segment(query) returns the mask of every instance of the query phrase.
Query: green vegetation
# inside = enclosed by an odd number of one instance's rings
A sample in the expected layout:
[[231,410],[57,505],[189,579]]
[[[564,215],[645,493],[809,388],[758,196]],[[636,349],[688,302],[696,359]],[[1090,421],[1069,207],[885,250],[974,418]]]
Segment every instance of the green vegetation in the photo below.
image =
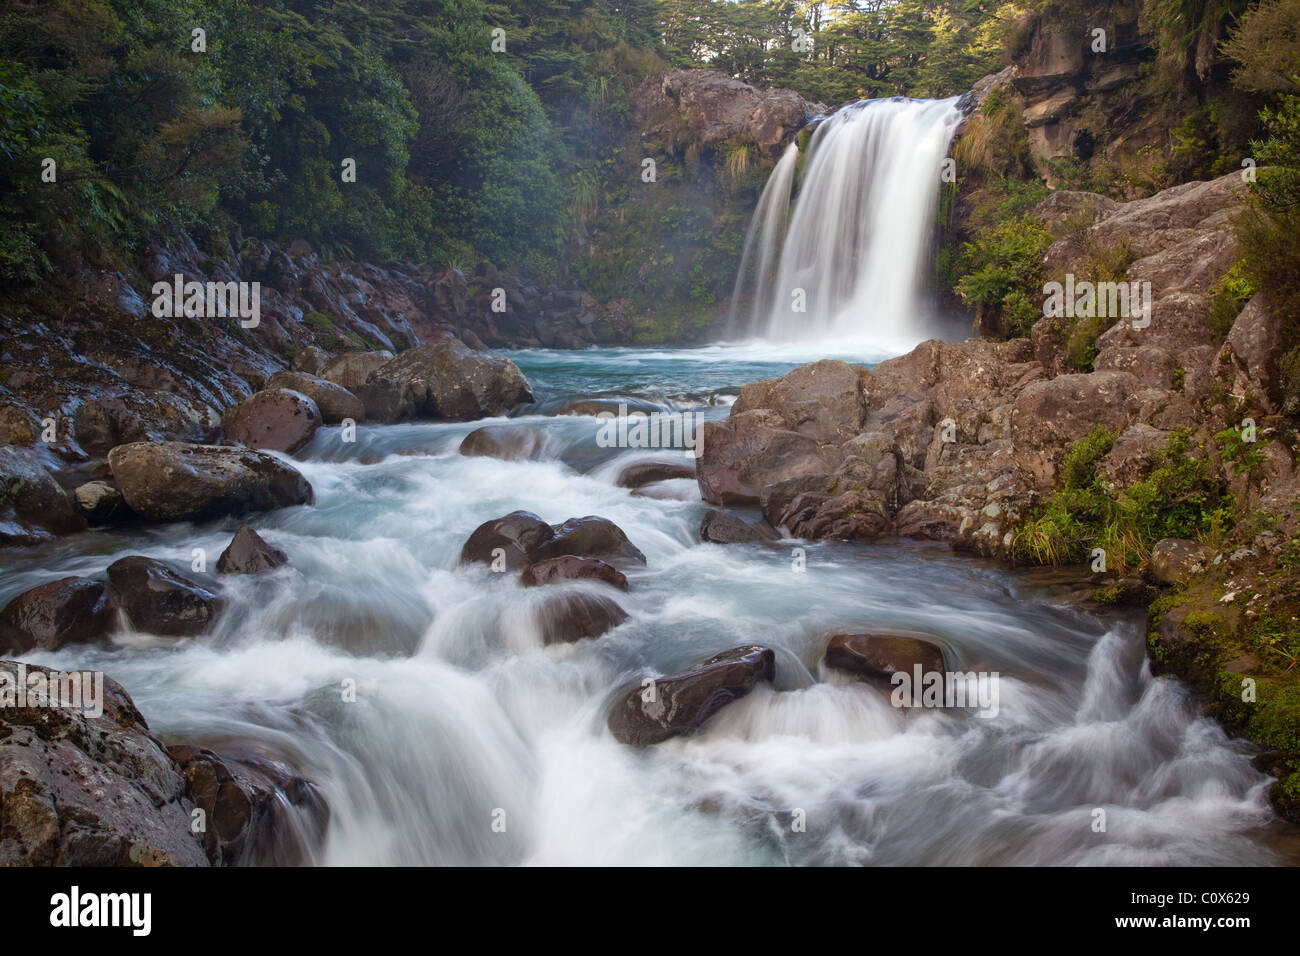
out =
[[1029,216],[1010,219],[978,231],[973,241],[963,246],[959,268],[966,273],[956,284],[956,290],[967,305],[986,309],[997,324],[1013,335],[1028,335],[1030,327],[1042,315],[1040,306],[1043,257],[1053,239],[1041,222]]
[[1096,547],[1106,551],[1107,570],[1121,572],[1145,563],[1154,544],[1164,538],[1214,539],[1233,525],[1233,499],[1201,449],[1192,450],[1190,433],[1184,429],[1173,433],[1166,446],[1152,455],[1147,475],[1126,488],[1113,488],[1097,468],[1113,446],[1116,435],[1102,426],[1074,444],[1063,460],[1060,489],[1038,506],[1016,533],[1014,551],[1018,560],[1047,564],[1083,562]]

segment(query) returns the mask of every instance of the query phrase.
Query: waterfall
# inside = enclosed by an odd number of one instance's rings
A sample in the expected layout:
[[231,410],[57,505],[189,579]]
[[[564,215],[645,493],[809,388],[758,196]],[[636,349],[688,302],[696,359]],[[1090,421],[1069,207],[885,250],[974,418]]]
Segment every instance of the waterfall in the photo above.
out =
[[927,260],[943,161],[962,116],[956,97],[944,100],[866,100],[841,109],[816,128],[804,157],[793,142],[774,168],[751,223],[733,297],[732,332],[738,337],[757,337],[776,342],[853,342],[907,349],[925,336],[918,293]]

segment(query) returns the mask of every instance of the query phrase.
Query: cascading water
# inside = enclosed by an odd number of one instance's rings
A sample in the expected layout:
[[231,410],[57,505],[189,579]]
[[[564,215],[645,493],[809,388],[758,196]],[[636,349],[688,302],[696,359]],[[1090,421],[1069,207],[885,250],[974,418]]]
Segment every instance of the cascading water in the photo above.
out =
[[943,160],[962,117],[958,98],[929,101],[900,99],[863,101],[840,110],[815,129],[800,171],[800,152],[795,144],[788,147],[769,179],[752,221],[733,297],[732,335],[781,342],[858,343],[902,352],[927,336],[918,293],[927,258]]
[[[742,383],[784,374],[792,363],[707,349],[514,353],[541,399],[535,415],[484,422],[368,426],[344,443],[337,427],[322,428],[295,462],[316,488],[315,506],[260,514],[251,520],[291,561],[273,574],[225,577],[230,609],[210,635],[177,640],[126,632],[109,645],[26,654],[33,663],[102,670],[123,684],[163,740],[258,752],[288,764],[319,784],[330,809],[328,830],[310,858],[324,864],[662,863],[939,864],[1260,864],[1296,858],[1295,837],[1277,831],[1264,794],[1273,779],[1252,768],[1248,746],[1228,738],[1183,687],[1145,667],[1143,619],[1120,612],[1093,614],[1062,598],[1088,582],[1066,572],[1012,573],[925,545],[805,542],[806,572],[793,574],[788,546],[701,543],[698,531],[705,509],[693,479],[675,479],[635,494],[617,483],[626,467],[667,453],[599,446],[592,417],[546,414],[581,396],[664,410],[701,403],[704,417],[721,419]],[[553,521],[594,513],[613,519],[648,558],[615,596],[629,620],[600,638],[545,647],[538,604],[560,590],[598,594],[604,586],[585,580],[525,589],[516,576],[458,564],[461,545],[478,524],[519,508]],[[612,693],[731,647],[752,642],[775,649],[778,680],[721,710],[699,733],[638,752],[615,741],[604,724]],[[818,668],[828,632],[848,629],[923,631],[942,643],[955,668],[1001,674],[999,710],[988,719],[958,710],[901,711],[877,690]],[[0,601],[55,576],[94,575],[123,554],[148,554],[188,568],[193,547],[218,554],[242,519],[137,527],[62,538],[6,557]],[[482,424],[533,431],[536,455],[513,462],[456,453],[465,434]],[[1107,809],[1106,832],[1092,830],[1097,807]],[[806,830],[791,829],[794,808],[806,813]]]

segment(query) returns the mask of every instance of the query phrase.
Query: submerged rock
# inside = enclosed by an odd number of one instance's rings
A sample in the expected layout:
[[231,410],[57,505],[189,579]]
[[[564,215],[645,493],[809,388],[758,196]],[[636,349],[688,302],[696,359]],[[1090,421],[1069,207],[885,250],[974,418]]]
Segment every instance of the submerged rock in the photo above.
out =
[[547,600],[539,610],[543,643],[547,645],[558,643],[571,643],[587,638],[599,637],[626,621],[628,616],[621,606],[606,596],[580,593],[559,594]]
[[108,592],[104,585],[91,579],[73,576],[46,583],[24,592],[13,598],[0,614],[0,653],[25,654],[35,649],[55,651],[66,645],[97,642],[107,637],[113,627],[114,615]]
[[309,862],[328,825],[330,810],[318,786],[280,762],[258,755],[222,756],[209,749],[186,745],[170,746],[169,753],[179,766],[189,798],[205,814],[207,825],[202,837],[204,851],[213,865],[297,866]]
[[256,393],[226,413],[222,419],[223,429],[230,440],[252,448],[288,452],[296,451],[308,442],[322,422],[321,412],[315,402],[305,394],[286,388],[271,388]]
[[114,606],[122,610],[130,624],[137,629],[151,634],[174,637],[195,636],[208,630],[222,610],[225,602],[202,584],[180,574],[161,562],[142,556],[129,556],[112,563],[107,570],[112,587]]
[[823,660],[825,666],[854,675],[864,681],[888,690],[892,688],[891,678],[897,671],[912,675],[916,665],[920,665],[923,673],[944,673],[944,662],[942,650],[931,642],[912,636],[851,633],[833,634],[828,641]]
[[526,587],[541,586],[565,580],[597,580],[625,591],[629,588],[626,576],[611,565],[597,559],[566,555],[560,557],[545,559],[527,566],[520,575],[520,583]]
[[622,529],[607,519],[597,516],[572,518],[560,525],[551,526],[531,512],[517,511],[477,527],[463,546],[460,559],[461,563],[501,564],[499,570],[521,568],[525,565],[565,556],[601,559],[612,564],[645,563],[645,556],[628,539]]
[[[207,866],[209,861],[190,826],[192,807],[175,764],[122,687],[109,677],[103,677],[103,713],[96,716],[68,707],[0,707],[0,865],[53,866]],[[50,674],[49,668],[0,661],[1,683],[14,687],[22,672]],[[83,683],[93,680],[90,672],[81,672]]]
[[718,543],[740,543],[773,539],[773,535],[733,515],[711,508],[705,515],[700,525],[700,536],[703,541]]
[[679,673],[655,679],[651,685],[636,684],[621,692],[610,709],[607,722],[613,737],[623,743],[640,747],[658,743],[675,736],[695,731],[711,716],[727,704],[745,695],[762,681],[772,682],[775,677],[775,653],[770,649],[759,646],[742,646],[710,657]]
[[644,554],[630,542],[623,530],[610,520],[597,516],[571,518],[562,524],[552,527],[553,535],[530,551],[530,560],[537,561],[565,555],[599,558],[614,564],[647,563]]
[[617,481],[618,487],[635,489],[657,482],[678,479],[691,479],[696,477],[696,469],[694,465],[686,465],[679,462],[648,462],[630,465],[620,473]]
[[270,571],[287,563],[287,556],[284,551],[272,547],[251,526],[243,525],[237,531],[231,542],[218,558],[217,569],[220,573],[235,574],[255,574]]
[[141,442],[116,447],[108,454],[113,475],[130,509],[149,520],[194,520],[309,503],[314,499],[311,486],[299,472],[271,455],[246,449],[175,442]]
[[502,460],[517,460],[535,458],[541,450],[541,439],[537,432],[528,428],[492,425],[478,428],[468,434],[459,447],[459,454],[470,457],[489,457]]

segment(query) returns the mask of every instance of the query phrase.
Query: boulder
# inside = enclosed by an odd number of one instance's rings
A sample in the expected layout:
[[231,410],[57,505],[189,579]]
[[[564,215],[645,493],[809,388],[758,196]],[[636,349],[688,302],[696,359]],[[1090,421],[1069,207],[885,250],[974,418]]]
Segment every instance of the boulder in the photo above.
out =
[[160,521],[195,520],[310,503],[314,500],[311,486],[298,471],[269,454],[245,449],[174,442],[140,442],[116,447],[108,454],[113,476],[128,506],[143,518]]
[[321,369],[330,362],[330,354],[320,347],[315,345],[310,345],[296,352],[290,365],[293,371],[305,373],[311,375],[318,375]]
[[363,401],[347,389],[328,380],[311,374],[296,372],[278,372],[267,383],[267,389],[286,389],[306,395],[316,404],[322,421],[326,424],[339,424],[345,419],[350,419],[354,422],[362,421],[366,416],[366,407]]
[[287,563],[287,555],[283,551],[270,546],[251,526],[243,525],[238,529],[231,542],[218,558],[217,569],[220,573],[233,574],[255,574],[270,571]]
[[113,605],[123,612],[131,625],[141,631],[160,636],[179,637],[199,635],[208,630],[223,609],[223,600],[202,584],[180,574],[161,562],[142,556],[129,556],[112,563],[107,570],[113,592]]
[[364,383],[353,387],[352,390],[363,404],[365,419],[370,422],[388,424],[407,420],[413,416],[415,411],[414,404],[407,392],[402,386],[384,383]]
[[582,639],[600,636],[627,620],[628,615],[616,602],[606,596],[581,593],[565,593],[549,598],[541,607],[539,611],[543,643],[549,645],[556,643],[572,643]]
[[492,425],[478,428],[468,434],[459,447],[459,454],[471,457],[489,457],[504,460],[519,460],[537,457],[541,450],[542,444],[541,436],[534,430],[522,427]]
[[618,487],[636,489],[655,482],[678,479],[691,479],[696,477],[696,467],[678,462],[643,462],[627,466],[620,473],[617,481]]
[[375,370],[368,379],[369,383],[399,385],[411,399],[416,417],[462,421],[507,414],[520,405],[534,400],[531,389],[526,379],[515,364],[509,360],[474,351],[457,339],[410,349]]
[[73,496],[77,506],[90,525],[101,525],[109,523],[120,515],[124,509],[124,498],[119,490],[107,482],[98,480],[84,483],[76,487]]
[[543,543],[555,536],[551,526],[534,514],[524,511],[516,511],[508,515],[482,524],[471,534],[462,549],[460,560],[461,564],[476,563],[494,564],[498,557],[495,553],[499,548],[507,569],[519,569],[533,560],[532,553]]
[[851,674],[864,681],[888,690],[892,689],[891,678],[894,673],[902,672],[913,676],[915,666],[919,664],[923,673],[944,673],[944,661],[942,651],[938,646],[926,640],[909,636],[850,633],[834,634],[829,638],[823,660],[825,666]]
[[775,653],[770,649],[759,646],[743,646],[712,656],[676,674],[657,678],[648,686],[639,682],[620,691],[609,711],[607,725],[617,741],[634,746],[643,747],[695,731],[711,716],[727,704],[744,696],[762,681],[772,682],[775,677]]
[[768,409],[738,412],[733,408],[731,418],[725,422],[707,422],[702,426],[703,442],[702,452],[696,463],[701,496],[707,503],[731,506],[757,504],[761,488],[774,482],[803,475],[824,474],[833,469],[836,456],[835,446],[821,446],[815,439],[784,428],[781,417]]
[[386,350],[345,353],[337,356],[320,367],[316,374],[320,377],[355,392],[357,387],[366,384],[369,377],[374,371],[393,359],[393,353]]
[[286,388],[270,388],[254,394],[223,415],[222,426],[228,439],[254,449],[266,449],[292,453],[307,443],[322,422],[321,412],[314,401],[303,393]]
[[0,447],[0,545],[26,545],[48,540],[53,536],[84,530],[88,526],[71,499],[46,468],[31,452],[11,446]]
[[542,586],[564,580],[597,580],[625,591],[629,588],[626,576],[611,565],[598,559],[567,555],[538,561],[525,567],[520,577],[520,583],[526,587]]
[[[198,836],[190,832],[192,805],[175,764],[119,683],[103,676],[102,715],[66,707],[0,707],[0,866],[205,866],[209,863]],[[0,661],[0,684],[12,686],[34,672],[50,675],[49,668]],[[90,672],[83,672],[82,682],[93,681]]]
[[1207,567],[1212,554],[1211,548],[1194,541],[1185,539],[1162,539],[1153,546],[1148,567],[1148,575],[1155,584],[1174,586],[1181,584]]
[[323,837],[331,813],[319,787],[282,762],[251,754],[234,757],[196,746],[178,745],[169,748],[169,753],[179,766],[189,798],[204,812],[208,826],[202,836],[204,850],[213,865],[296,866],[311,862],[312,853]]
[[764,540],[769,540],[775,537],[735,516],[721,511],[711,509],[705,514],[700,527],[700,536],[703,541],[717,543],[740,543]]
[[66,645],[98,642],[106,638],[114,625],[114,615],[107,590],[103,584],[90,579],[72,576],[59,579],[28,590],[13,598],[0,614],[0,653],[25,654],[33,650],[57,651]]
[[1127,398],[1139,390],[1138,380],[1129,372],[1105,371],[1085,374],[1068,374],[1030,384],[1016,397],[1011,418],[1011,437],[1017,461],[1040,490],[1050,490],[1055,482],[1059,465],[1068,447],[1101,424],[1117,431],[1128,421]]
[[535,546],[530,553],[530,560],[537,561],[568,555],[602,559],[616,565],[623,564],[646,564],[646,559],[643,553],[630,542],[623,530],[610,520],[597,516],[586,516],[569,519],[561,525],[552,526],[552,535]]

